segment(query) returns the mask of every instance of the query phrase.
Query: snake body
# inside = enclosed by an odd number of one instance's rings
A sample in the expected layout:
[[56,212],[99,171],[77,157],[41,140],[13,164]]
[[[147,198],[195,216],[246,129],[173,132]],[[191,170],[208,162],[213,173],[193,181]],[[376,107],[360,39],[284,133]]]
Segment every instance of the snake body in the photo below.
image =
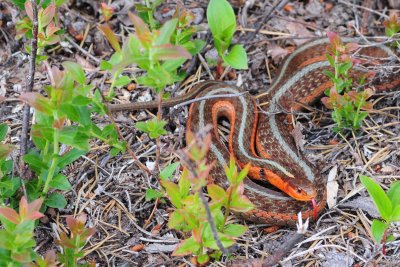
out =
[[[277,225],[294,225],[297,221],[297,215],[301,210],[303,218],[311,218],[314,210],[309,200],[314,198],[317,203],[316,211],[322,210],[326,201],[326,181],[315,167],[297,150],[287,118],[287,113],[300,110],[302,106],[311,104],[321,97],[326,89],[333,85],[322,71],[330,68],[325,56],[329,39],[315,39],[303,45],[286,58],[281,66],[275,79],[268,91],[258,96],[261,101],[270,103],[266,112],[259,112],[254,98],[248,95],[240,95],[234,98],[211,98],[220,94],[236,94],[242,92],[242,89],[225,83],[212,81],[200,83],[188,94],[162,102],[164,107],[170,107],[195,97],[203,97],[207,99],[193,103],[190,108],[187,129],[193,132],[201,130],[208,124],[215,125],[208,160],[217,162],[210,174],[214,182],[226,188],[227,182],[223,167],[229,162],[230,153],[234,155],[240,167],[250,162],[252,166],[249,173],[250,178],[245,179],[244,194],[256,205],[255,209],[245,214],[245,218],[252,221]],[[365,55],[369,58],[386,58],[394,55],[390,49],[384,46],[375,46],[361,49],[360,54]],[[228,148],[221,142],[218,136],[217,124],[220,117],[227,118],[231,125]],[[134,110],[157,107],[156,101],[142,103],[120,104],[109,105],[110,111]],[[400,80],[392,77],[387,80],[378,81],[375,88],[380,91],[395,90],[400,84]],[[253,181],[254,179],[268,182],[273,188],[265,187]],[[355,68],[351,75],[356,78],[363,74],[362,70]],[[354,39],[344,38],[343,42],[350,42]]]

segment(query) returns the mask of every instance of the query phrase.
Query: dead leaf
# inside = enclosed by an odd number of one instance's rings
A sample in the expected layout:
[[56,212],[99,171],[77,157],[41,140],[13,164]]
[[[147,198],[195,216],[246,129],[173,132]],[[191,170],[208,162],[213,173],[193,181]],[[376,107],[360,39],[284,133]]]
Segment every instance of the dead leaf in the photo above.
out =
[[327,204],[329,209],[333,208],[336,205],[337,201],[338,188],[339,188],[338,182],[336,180],[338,167],[336,164],[330,171],[328,175],[327,190]]
[[313,37],[313,34],[302,24],[294,22],[288,22],[286,25],[287,30],[293,35],[298,36],[303,38],[301,39],[293,39],[294,43],[298,46],[308,41],[308,39],[302,37]]
[[96,69],[96,67],[95,67],[88,61],[84,58],[80,56],[77,53],[75,56],[77,63],[81,65],[84,69],[86,71],[95,71]]
[[267,50],[268,55],[270,55],[275,64],[279,63],[284,57],[290,53],[290,51],[289,49],[285,49],[279,46],[274,43],[272,43],[268,45],[268,52]]
[[380,215],[375,206],[371,198],[370,197],[366,197],[360,196],[350,201],[340,204],[341,207],[344,207],[353,209],[357,209],[357,208],[361,209],[366,212],[372,217],[374,218],[378,218],[381,216]]
[[395,169],[394,167],[390,166],[385,166],[381,168],[380,171],[380,172],[385,173],[394,173]]
[[291,133],[294,139],[296,146],[299,151],[303,151],[304,149],[304,145],[305,141],[304,138],[305,138],[303,134],[302,133],[302,128],[303,128],[301,124],[297,123]]
[[144,249],[145,245],[143,244],[138,244],[136,245],[135,245],[132,247],[130,249],[135,252],[138,252]]

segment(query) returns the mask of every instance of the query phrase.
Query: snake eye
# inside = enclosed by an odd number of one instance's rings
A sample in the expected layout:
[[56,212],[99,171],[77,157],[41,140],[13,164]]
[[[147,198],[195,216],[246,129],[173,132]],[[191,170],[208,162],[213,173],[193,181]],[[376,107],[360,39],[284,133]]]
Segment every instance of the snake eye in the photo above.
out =
[[263,168],[261,168],[259,172],[260,173],[260,177],[265,177],[265,172]]
[[297,191],[299,194],[302,193],[302,189],[301,188],[297,188]]

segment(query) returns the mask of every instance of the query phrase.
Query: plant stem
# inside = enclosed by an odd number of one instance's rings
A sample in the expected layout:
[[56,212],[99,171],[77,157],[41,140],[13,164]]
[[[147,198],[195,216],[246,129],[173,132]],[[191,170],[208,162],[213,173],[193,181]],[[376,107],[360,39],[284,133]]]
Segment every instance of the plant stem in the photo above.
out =
[[[45,158],[48,153],[50,144],[50,142],[46,141],[44,149],[40,151],[40,154],[41,158]],[[38,179],[38,182],[36,187],[36,191],[39,192],[41,188],[42,184],[42,179]]]
[[147,12],[150,26],[151,29],[153,30],[155,27],[153,16],[153,10],[150,4],[149,0],[146,0],[146,6],[150,9],[152,10]]
[[[49,169],[48,173],[43,190],[43,194],[47,194],[47,193],[49,189],[49,185],[51,181],[53,178],[58,161],[59,153],[59,130],[58,128],[54,128],[53,139],[53,153],[51,165]],[[54,116],[54,120],[56,121],[58,120],[58,116],[57,111],[54,111],[53,116]]]
[[358,119],[360,112],[361,108],[365,103],[366,101],[362,95],[360,96],[361,98],[357,106],[357,111],[355,117],[353,121],[353,129],[355,125],[358,120]]
[[335,53],[335,57],[334,61],[335,67],[334,66],[335,70],[335,83],[334,81],[336,91],[339,93],[338,87],[337,84],[337,80],[339,77],[339,57],[338,53]]
[[236,185],[232,185],[228,188],[227,193],[228,191],[228,197],[227,206],[225,208],[224,221],[223,226],[225,226],[226,222],[230,212],[230,206],[232,195],[233,190],[235,186]]
[[[161,140],[159,135],[156,139],[156,159],[155,166],[154,170],[157,171],[159,167],[159,163],[161,151]],[[158,122],[160,122],[162,118],[162,101],[163,89],[161,89],[158,95],[158,105],[157,118]]]
[[121,73],[121,71],[119,70],[115,72],[112,79],[112,83],[111,83],[109,91],[107,97],[107,98],[109,101],[111,97],[112,98],[114,90],[116,79]]

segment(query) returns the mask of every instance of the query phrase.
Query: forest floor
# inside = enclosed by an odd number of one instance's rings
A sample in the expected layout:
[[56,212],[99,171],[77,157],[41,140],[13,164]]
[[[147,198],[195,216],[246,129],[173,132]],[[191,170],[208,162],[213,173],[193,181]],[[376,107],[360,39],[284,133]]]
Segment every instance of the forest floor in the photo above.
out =
[[[374,242],[370,228],[372,219],[380,217],[370,197],[359,181],[359,174],[371,176],[385,188],[400,177],[400,93],[391,91],[374,98],[374,112],[369,113],[360,130],[355,134],[348,132],[341,136],[332,131],[334,124],[327,109],[319,103],[308,112],[295,115],[295,119],[301,126],[304,153],[311,162],[319,166],[328,181],[328,204],[316,223],[311,224],[305,238],[286,254],[278,263],[283,266],[400,266],[400,244],[399,240],[387,243],[386,255],[382,255],[382,247]],[[48,209],[36,230],[36,239],[39,252],[59,248],[54,241],[64,229],[66,215],[84,213],[88,214],[88,226],[96,228],[96,233],[85,247],[85,260],[93,260],[100,266],[193,266],[189,257],[171,257],[182,235],[168,228],[167,223],[171,206],[166,202],[145,201],[147,188],[160,188],[157,179],[138,167],[127,152],[111,158],[108,146],[98,141],[92,143],[90,152],[63,170],[73,187],[65,195],[69,204],[63,210]],[[265,19],[275,1],[251,1],[231,0],[239,24],[233,42],[243,44],[248,55],[250,69],[236,72],[225,79],[238,83],[253,95],[264,92],[269,86],[283,58],[312,38],[325,36],[327,30],[336,32],[341,36],[384,36],[383,21],[400,7],[393,1],[328,1],[322,0],[294,1],[276,9],[270,18]],[[98,67],[101,59],[108,59],[113,50],[97,27],[101,19],[99,1],[75,0],[59,8],[60,26],[69,37],[47,51],[49,65],[60,66],[63,61],[76,61],[84,67],[89,83],[101,85],[103,76]],[[16,40],[15,24],[23,16],[22,12],[10,3],[1,1],[0,6],[0,97],[17,98],[24,89],[29,68],[28,57],[24,48],[28,41],[24,39]],[[283,245],[293,234],[295,229],[283,228],[271,233],[266,232],[267,225],[259,225],[236,219],[250,228],[239,240],[231,255],[208,265],[213,266],[244,266],[249,259],[265,259],[281,250]],[[133,127],[136,122],[153,118],[156,114],[146,110],[137,112],[117,112],[114,118],[123,135],[145,166],[152,168],[156,157],[155,141]],[[188,107],[172,112],[164,108],[163,118],[168,122],[166,126],[168,133],[161,138],[160,169],[180,159],[173,152],[185,146],[184,136]],[[11,127],[9,142],[19,147],[23,104],[19,102],[0,103],[0,123],[5,122]],[[135,1],[116,0],[110,1],[115,13],[109,23],[120,38],[134,29],[127,12],[135,12]],[[190,81],[211,79],[210,74],[215,74],[215,67],[209,66],[209,73],[199,59],[186,62],[183,68],[189,72],[185,82],[178,88],[172,86],[166,89],[174,97],[190,87]],[[138,86],[134,89],[126,87],[117,90],[117,103],[151,100],[155,95],[149,88]],[[196,37],[206,40],[207,32],[206,15],[207,1],[189,1],[183,4],[195,17],[195,24],[203,28]],[[172,17],[177,2],[166,0],[156,9],[155,18],[163,22]],[[35,76],[34,91],[43,92],[43,86],[50,83],[45,67],[39,64]],[[96,117],[96,121],[100,127],[110,122],[108,117]],[[208,43],[202,54],[212,53],[212,41],[207,39]],[[252,35],[259,26],[261,30],[257,35]],[[17,148],[12,157],[17,158]]]

